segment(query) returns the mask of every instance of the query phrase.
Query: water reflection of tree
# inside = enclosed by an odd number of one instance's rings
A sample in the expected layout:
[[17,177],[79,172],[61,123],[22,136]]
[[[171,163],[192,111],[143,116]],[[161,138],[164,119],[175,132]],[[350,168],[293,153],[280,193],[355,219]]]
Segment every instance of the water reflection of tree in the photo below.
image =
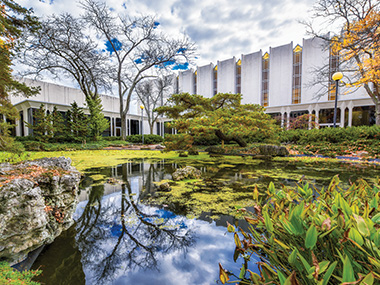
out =
[[154,182],[157,182],[162,180],[171,178],[171,174],[166,173],[164,170],[164,166],[160,163],[150,163],[147,171],[145,174],[143,169],[144,176],[143,174],[143,188],[141,192],[140,193],[140,199],[144,200],[143,199],[150,195],[153,195],[156,190],[154,186]]
[[[157,219],[156,215],[144,213],[143,207],[134,199],[130,184],[126,178],[121,187],[119,200],[115,199],[119,204],[106,203],[101,199],[102,193],[101,189],[93,189],[83,212],[77,222],[78,233],[77,238],[77,243],[82,253],[82,262],[86,271],[86,267],[91,271],[90,278],[99,281],[115,278],[124,272],[140,268],[146,268],[157,269],[157,254],[168,253],[181,250],[186,252],[188,247],[192,245],[194,241],[193,232],[184,225],[183,221],[177,220],[175,225],[172,219]],[[134,224],[130,224],[130,217],[134,217]]]

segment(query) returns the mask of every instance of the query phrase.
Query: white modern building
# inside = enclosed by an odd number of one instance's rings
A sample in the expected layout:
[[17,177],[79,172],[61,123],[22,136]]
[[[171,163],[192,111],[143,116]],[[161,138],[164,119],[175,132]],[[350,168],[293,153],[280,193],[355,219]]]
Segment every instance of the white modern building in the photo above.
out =
[[[241,55],[240,59],[232,58],[196,68],[196,70],[188,70],[180,73],[178,79],[178,92],[186,92],[211,97],[218,93],[242,93],[242,103],[260,104],[266,108],[266,112],[281,119],[282,126],[287,126],[292,118],[305,114],[315,114],[315,120],[321,127],[332,126],[333,120],[335,93],[335,84],[332,80],[324,89],[322,85],[315,83],[315,70],[327,64],[330,70],[328,78],[331,78],[332,74],[337,71],[337,62],[339,58],[330,54],[329,50],[324,50],[322,40],[316,38],[312,39],[303,39],[303,46],[291,44],[270,48],[269,53],[260,51],[245,55]],[[337,116],[337,125],[342,126],[371,125],[375,123],[375,111],[374,104],[363,88],[355,90],[350,90],[343,88],[339,88]],[[330,81],[326,78],[326,82]]]
[[[291,119],[304,114],[315,114],[315,121],[322,127],[332,126],[333,122],[335,91],[335,86],[332,79],[323,93],[320,85],[315,82],[315,70],[325,65],[329,66],[329,73],[328,78],[337,71],[339,58],[323,48],[323,40],[315,39],[304,39],[302,46],[291,43],[281,46],[270,48],[269,52],[258,51],[247,55],[242,55],[239,59],[235,57],[212,64],[198,67],[194,70],[187,70],[179,73],[174,81],[173,92],[185,92],[202,95],[209,98],[218,93],[242,93],[242,103],[260,104],[266,108],[266,112],[280,119],[281,125],[287,128]],[[28,86],[41,86],[41,91],[39,95],[28,98],[12,96],[11,101],[20,113],[20,120],[16,122],[15,135],[21,136],[31,135],[31,131],[24,122],[33,122],[33,113],[43,103],[49,113],[56,106],[63,114],[71,108],[71,104],[76,101],[78,105],[86,110],[85,98],[80,90],[72,88],[44,82],[24,79]],[[374,104],[363,88],[351,90],[339,87],[337,123],[340,127],[363,125],[371,125],[375,123],[375,109]],[[110,121],[110,128],[102,135],[109,136],[119,136],[121,132],[121,121],[119,113],[119,100],[117,96],[101,95],[105,117]],[[135,100],[127,117],[127,135],[141,134],[141,111],[138,104]],[[159,117],[154,127],[154,133],[160,135],[173,132],[169,129],[164,129],[165,118]],[[143,130],[146,135],[149,131],[149,125],[144,115],[143,122]]]
[[[86,104],[85,97],[82,92],[78,89],[40,81],[28,79],[22,79],[29,86],[40,87],[42,91],[37,95],[32,97],[26,98],[22,96],[11,96],[11,102],[19,112],[20,119],[16,121],[16,127],[12,133],[17,136],[23,136],[32,135],[32,130],[24,122],[32,123],[34,113],[43,103],[48,114],[53,111],[54,105],[63,115],[71,108],[71,104],[75,101],[79,107],[83,109],[86,114],[89,114]],[[109,121],[110,127],[102,134],[105,136],[121,136],[121,122],[119,110],[119,98],[115,96],[105,95],[100,95],[102,102],[104,116]],[[143,128],[141,128],[141,111],[136,101],[134,101],[127,116],[127,135],[141,134],[143,129],[144,134],[149,134],[149,125],[145,114],[143,117]],[[165,119],[160,117],[154,127],[154,134],[160,134],[163,132],[163,127]],[[166,129],[165,132],[170,133],[172,129]]]

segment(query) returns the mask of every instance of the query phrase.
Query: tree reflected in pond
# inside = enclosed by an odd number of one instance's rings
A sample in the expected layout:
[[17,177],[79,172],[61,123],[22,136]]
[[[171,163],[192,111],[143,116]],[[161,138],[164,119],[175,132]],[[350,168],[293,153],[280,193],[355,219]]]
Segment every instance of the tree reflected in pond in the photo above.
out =
[[[95,168],[87,170],[80,195],[80,201],[75,214],[76,226],[60,236],[44,250],[33,265],[34,269],[42,267],[44,272],[38,279],[43,284],[116,284],[214,284],[218,277],[218,262],[223,261],[223,265],[235,274],[239,275],[241,264],[233,262],[235,246],[234,240],[225,234],[227,222],[248,231],[248,223],[224,212],[230,209],[236,214],[235,206],[250,200],[252,196],[252,190],[255,185],[264,190],[271,181],[278,187],[295,184],[302,180],[320,187],[328,186],[331,177],[337,174],[342,181],[353,181],[357,177],[378,177],[378,169],[352,167],[348,164],[341,164],[286,162],[275,162],[251,161],[251,163],[242,163],[240,159],[237,163],[226,164],[225,160],[215,161],[158,161],[151,163],[143,159],[130,163],[104,168]],[[154,182],[170,179],[173,170],[188,165],[194,166],[202,171],[202,178],[196,186],[178,196],[179,189],[174,186],[172,192],[157,192]],[[200,209],[196,219],[187,219],[194,211]],[[165,208],[152,206],[158,204]],[[258,269],[250,268],[253,272]]]
[[[87,281],[99,284],[104,281],[109,281],[128,272],[140,269],[157,269],[157,256],[179,251],[186,252],[188,247],[194,243],[194,232],[187,223],[185,218],[164,210],[145,206],[139,203],[137,195],[132,190],[129,179],[124,179],[120,192],[109,195],[102,198],[104,187],[100,186],[93,187],[88,200],[83,209],[77,209],[77,245],[82,254],[82,260]],[[147,183],[152,179],[154,168],[149,171]]]

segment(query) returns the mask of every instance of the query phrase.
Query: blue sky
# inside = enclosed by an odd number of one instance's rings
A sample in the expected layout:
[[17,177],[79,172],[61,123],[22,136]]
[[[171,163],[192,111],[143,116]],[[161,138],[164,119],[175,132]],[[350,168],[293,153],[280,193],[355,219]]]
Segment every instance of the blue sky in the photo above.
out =
[[[302,38],[306,36],[305,27],[298,22],[307,19],[310,13],[314,0],[237,0],[231,1],[223,0],[111,0],[105,0],[115,11],[132,15],[143,14],[151,14],[156,15],[161,30],[171,35],[175,35],[182,32],[187,34],[197,45],[199,57],[195,63],[200,66],[213,62],[215,65],[217,60],[223,60],[233,57],[240,58],[241,54],[248,54],[259,50],[268,51],[270,46],[274,47],[291,42],[302,45]],[[38,16],[68,12],[78,16],[82,12],[78,6],[78,2],[71,0],[17,0],[21,5],[33,8]]]

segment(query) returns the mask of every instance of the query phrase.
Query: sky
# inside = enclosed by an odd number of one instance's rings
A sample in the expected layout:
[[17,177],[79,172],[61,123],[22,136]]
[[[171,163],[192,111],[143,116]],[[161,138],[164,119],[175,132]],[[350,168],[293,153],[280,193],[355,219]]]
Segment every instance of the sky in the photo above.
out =
[[[287,44],[293,41],[293,45],[302,44],[302,38],[307,37],[305,26],[299,22],[308,19],[311,14],[311,9],[316,0],[191,0],[105,0],[109,6],[119,13],[127,13],[131,15],[146,14],[155,15],[162,31],[170,35],[187,34],[197,47],[197,57],[195,64],[200,66],[212,63],[217,64],[217,60],[224,60],[235,56],[238,60],[242,54],[247,54],[261,50],[265,53],[269,48]],[[28,8],[32,7],[38,16],[68,12],[77,16],[82,13],[77,1],[73,0],[17,0],[18,3]]]

